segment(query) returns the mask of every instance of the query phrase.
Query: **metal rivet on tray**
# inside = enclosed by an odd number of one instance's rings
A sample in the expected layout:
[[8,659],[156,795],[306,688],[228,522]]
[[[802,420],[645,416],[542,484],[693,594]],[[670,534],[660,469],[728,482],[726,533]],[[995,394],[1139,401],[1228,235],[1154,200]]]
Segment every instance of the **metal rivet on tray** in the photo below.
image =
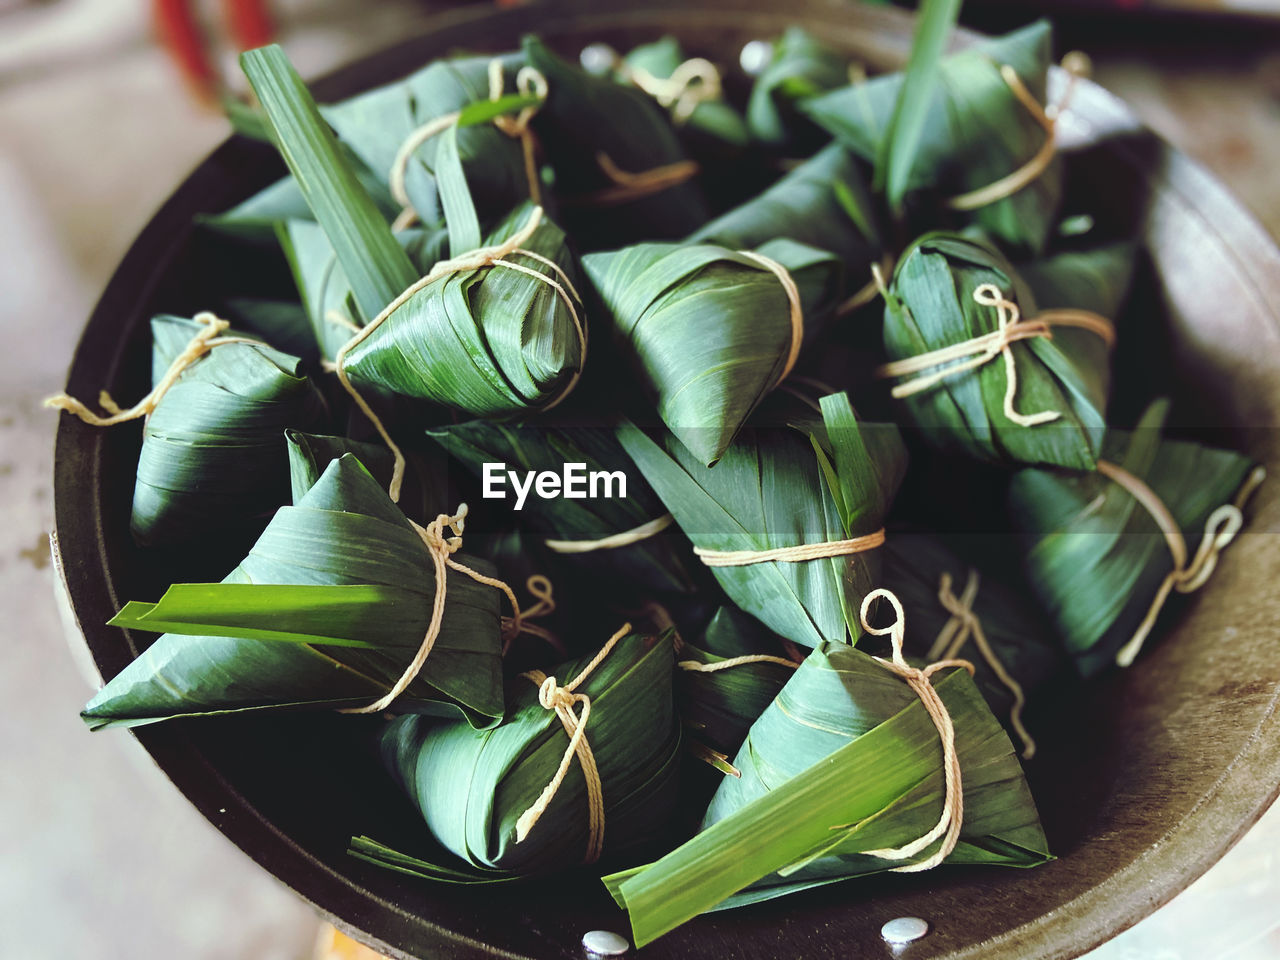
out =
[[773,44],[763,40],[752,40],[745,44],[740,53],[739,63],[744,72],[752,76],[760,74],[768,65],[771,61],[773,56]]
[[601,930],[593,930],[586,933],[582,939],[582,945],[590,954],[602,956],[621,956],[629,950],[630,944],[625,938],[613,932]]
[[881,929],[882,938],[887,942],[893,944],[904,944],[917,940],[926,935],[929,929],[928,923],[923,919],[916,917],[899,917],[884,924]]
[[579,56],[580,63],[583,69],[589,73],[600,75],[608,73],[614,67],[615,54],[611,47],[603,43],[592,43],[582,49]]

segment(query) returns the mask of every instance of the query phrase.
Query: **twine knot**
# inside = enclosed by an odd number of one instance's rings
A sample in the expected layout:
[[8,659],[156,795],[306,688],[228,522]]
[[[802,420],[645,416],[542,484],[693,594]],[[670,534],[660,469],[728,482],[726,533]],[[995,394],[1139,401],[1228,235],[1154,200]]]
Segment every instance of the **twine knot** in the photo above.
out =
[[[519,70],[516,80],[517,90],[520,95],[537,98],[537,103],[524,106],[515,115],[501,114],[491,120],[496,128],[511,138],[520,139],[530,197],[535,206],[541,203],[540,184],[536,162],[534,136],[529,124],[549,94],[546,77],[533,67],[526,65]],[[401,144],[390,168],[388,179],[391,195],[403,208],[391,226],[393,230],[405,229],[419,218],[407,194],[406,181],[408,163],[414,153],[428,141],[459,121],[462,111],[454,111],[429,121],[412,131]],[[500,58],[494,58],[488,63],[489,101],[496,102],[502,98],[504,87],[503,65]]]
[[1173,560],[1173,568],[1161,583],[1143,620],[1130,638],[1116,655],[1115,662],[1122,667],[1130,666],[1141,650],[1171,592],[1190,593],[1202,587],[1216,568],[1220,552],[1232,542],[1244,525],[1243,509],[1248,500],[1265,479],[1267,470],[1259,465],[1251,471],[1232,502],[1218,507],[1207,518],[1202,539],[1194,555],[1190,555],[1178,522],[1157,494],[1140,478],[1111,462],[1097,460],[1098,472],[1124,488],[1147,510],[1163,535]]
[[201,326],[149,393],[128,410],[123,410],[105,389],[99,392],[98,403],[109,414],[105,417],[91,410],[81,401],[63,392],[48,398],[43,402],[46,407],[70,412],[89,425],[103,427],[150,416],[169,389],[175,384],[186,369],[217,346],[234,343],[265,346],[261,341],[242,337],[224,337],[223,334],[231,324],[206,310],[195,315],[192,319]]
[[[905,613],[899,599],[889,590],[877,589],[865,596],[860,609],[860,619],[863,629],[871,635],[891,637],[892,659],[874,658],[881,666],[905,680],[919,698],[938,731],[942,744],[945,791],[943,806],[938,823],[928,833],[901,847],[865,851],[866,855],[889,860],[908,859],[926,848],[941,836],[942,844],[934,854],[918,863],[891,868],[895,872],[917,872],[927,870],[943,862],[954,849],[959,837],[963,819],[963,796],[962,777],[956,745],[954,725],[945,705],[931,682],[932,675],[942,669],[955,667],[965,669],[972,675],[972,664],[964,660],[938,660],[921,669],[910,665],[904,657]],[[879,598],[887,599],[896,614],[891,626],[880,628],[871,626],[867,614],[872,603]]]
[[916,356],[882,365],[875,372],[876,377],[889,378],[917,375],[891,388],[891,396],[900,399],[927,390],[944,380],[978,368],[999,356],[1003,356],[1006,372],[1006,388],[1003,400],[1003,413],[1010,421],[1022,427],[1033,427],[1062,417],[1061,411],[1047,410],[1028,415],[1018,412],[1014,406],[1018,383],[1016,362],[1011,348],[1018,341],[1039,337],[1052,338],[1052,326],[1064,326],[1085,329],[1100,337],[1110,348],[1115,342],[1114,328],[1109,320],[1089,311],[1070,309],[1044,311],[1032,320],[1024,319],[1017,304],[1006,297],[996,284],[982,283],[973,291],[972,298],[978,305],[994,307],[997,314],[997,328],[989,333]]
[[[543,709],[554,710],[569,738],[569,742],[555,774],[534,803],[521,814],[516,824],[516,843],[523,842],[546,810],[562,784],[575,757],[579,760],[586,785],[588,808],[588,841],[583,863],[592,863],[599,859],[603,847],[604,821],[603,791],[597,765],[585,732],[591,709],[591,697],[575,692],[632,627],[625,622],[572,681],[561,687],[555,677],[536,670],[519,675],[539,685],[538,698]],[[575,713],[574,708],[580,705],[580,712]]]

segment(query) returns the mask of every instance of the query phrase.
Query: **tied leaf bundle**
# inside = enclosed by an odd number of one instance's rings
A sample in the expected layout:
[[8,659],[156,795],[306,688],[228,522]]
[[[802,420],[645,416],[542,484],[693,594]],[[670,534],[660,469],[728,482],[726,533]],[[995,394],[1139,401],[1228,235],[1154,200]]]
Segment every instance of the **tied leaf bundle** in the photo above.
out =
[[[922,236],[903,253],[886,296],[884,342],[891,362],[877,372],[896,381],[891,393],[904,400],[905,413],[930,445],[996,463],[1046,464],[1086,470],[1092,469],[1105,428],[1105,410],[1110,388],[1109,351],[1116,335],[1109,319],[1122,303],[1132,261],[1126,248],[1111,248],[1089,256],[1068,255],[1044,261],[1034,272],[1054,308],[1040,311],[1032,289],[995,248],[979,240],[942,233]],[[1068,291],[1077,295],[1074,303],[1055,302]]]
[[699,229],[688,240],[694,243],[712,243],[733,249],[755,249],[780,236],[832,253],[841,261],[845,274],[859,284],[868,276],[871,263],[881,254],[869,193],[853,157],[841,146],[832,144],[784,176],[768,189]]
[[[690,592],[694,587],[686,565],[687,545],[675,530],[669,530],[671,519],[659,498],[621,448],[611,427],[562,427],[535,423],[522,425],[472,421],[428,430],[428,435],[480,477],[486,463],[501,463],[516,471],[560,473],[567,463],[581,465],[585,497],[561,496],[549,499],[529,494],[518,515],[543,536],[546,547],[577,569],[650,590]],[[592,473],[600,477],[599,486],[587,487],[587,479]]]
[[[353,382],[384,388],[402,396],[428,400],[479,416],[504,416],[553,407],[573,389],[586,358],[586,326],[571,274],[573,267],[564,232],[526,204],[513,211],[481,244],[474,234],[463,235],[450,220],[450,244],[467,252],[434,268],[380,315],[382,321],[364,326],[345,353],[343,368]],[[494,252],[472,259],[467,256],[481,250]]]
[[359,315],[338,318],[353,329],[351,337],[335,355],[340,378],[386,389],[403,396],[430,400],[478,415],[504,415],[550,406],[570,392],[585,361],[586,331],[570,273],[572,265],[563,232],[543,217],[541,207],[519,206],[485,238],[458,153],[458,129],[478,117],[490,118],[505,104],[475,103],[436,135],[435,178],[445,216],[451,259],[438,262],[423,276],[361,188],[304,85],[277,46],[244,54],[244,69],[260,99],[281,153],[297,178],[351,288],[350,302]]
[[[671,816],[676,800],[680,731],[675,718],[671,688],[673,662],[670,639],[651,640],[621,631],[601,654],[557,665],[549,678],[537,672],[512,679],[503,722],[483,732],[459,723],[444,723],[417,716],[400,717],[385,730],[382,742],[386,763],[422,813],[428,830],[439,844],[462,861],[437,867],[466,876],[497,879],[508,875],[545,873],[630,849],[650,841]],[[558,689],[580,699],[568,709],[587,746],[587,756],[571,747],[571,736],[556,707]],[[594,812],[590,779],[597,780],[599,805]],[[540,806],[540,817],[527,815]]]
[[714,468],[705,467],[670,437],[656,441],[629,422],[619,428],[621,443],[660,496],[731,600],[779,635],[809,648],[827,640],[840,642],[859,635],[858,604],[878,579],[879,559],[874,548],[883,542],[884,519],[905,471],[906,455],[896,426],[859,423],[844,393],[821,398],[822,421],[802,421],[793,426],[749,426]]
[[846,57],[824,44],[811,34],[799,27],[789,27],[775,43],[770,61],[756,79],[749,98],[746,117],[750,134],[756,141],[775,148],[790,147],[801,150],[817,140],[816,133],[798,108],[803,101],[847,84],[849,80],[849,65]]
[[718,461],[756,405],[788,375],[806,338],[816,333],[836,287],[839,264],[832,255],[780,239],[755,252],[730,250],[710,244],[685,245],[650,243],[583,257],[583,266],[603,303],[617,348],[671,432],[705,465]]
[[[417,130],[475,104],[498,101],[518,88],[517,74],[523,59],[514,53],[499,57],[459,57],[435,62],[399,81],[321,109],[342,143],[379,176],[381,189],[390,194],[389,175],[403,146]],[[458,127],[457,150],[482,224],[494,224],[519,203],[532,198],[522,142],[487,120]],[[440,168],[440,141],[431,137],[412,152],[404,169],[404,188],[411,207],[426,225],[441,224],[448,205],[434,174]]]
[[[746,905],[859,876],[920,865],[941,852],[938,840],[910,851],[911,843],[929,834],[944,808],[944,765],[940,761],[939,728],[912,687],[878,661],[847,645],[822,643],[810,655],[755,724],[733,763],[742,777],[724,777],[704,819],[702,832],[654,864],[605,877],[605,885],[630,915],[635,943],[642,946],[700,912]],[[963,796],[963,818],[946,863],[1034,866],[1050,858],[1033,800],[1010,742],[965,671],[954,669],[930,679],[952,724]]]
[[[1054,121],[1045,111],[1046,85],[1053,35],[1047,22],[1040,22],[944,59],[936,65],[936,81],[927,87],[927,98],[918,103],[919,137],[908,153],[893,159],[906,166],[901,187],[914,201],[924,222],[937,225],[940,211],[965,212],[982,229],[1010,245],[1036,253],[1044,249],[1062,192],[1061,165],[1054,155]],[[896,72],[863,81],[802,102],[799,109],[853,151],[868,160],[884,160],[895,126],[891,122],[907,77]],[[886,182],[891,206],[898,207],[897,187]],[[986,197],[978,191],[1005,182]],[[898,177],[884,169],[884,177]]]
[[[249,528],[288,500],[287,460],[281,435],[287,426],[306,426],[319,420],[323,406],[319,395],[299,368],[300,360],[261,344],[245,341],[220,344],[185,367],[148,416],[144,428],[131,516],[132,534],[141,545],[181,544],[229,527]],[[202,322],[166,315],[153,318],[153,383],[158,384],[203,328]]]
[[1214,571],[1219,553],[1231,542],[1243,523],[1242,509],[1266,472],[1246,455],[1160,437],[1168,405],[1158,402],[1148,410],[1134,431],[1109,430],[1097,472],[1080,474],[1025,469],[1014,476],[1009,494],[1012,514],[1026,541],[1026,571],[1032,586],[1082,676],[1092,676],[1114,662],[1127,667],[1139,652],[1171,593],[1196,591]]
[[669,35],[654,42],[633,48],[615,67],[613,73],[618,81],[636,86],[669,111],[672,121],[690,146],[732,155],[748,146],[749,136],[745,120],[724,98],[720,72],[716,65],[703,58],[687,58],[677,38]]
[[[383,696],[401,679],[427,633],[437,590],[431,560],[421,537],[353,455],[333,461],[296,506],[281,508],[240,565],[219,585],[179,585],[157,605],[129,603],[112,623],[140,630],[169,630],[110,682],[86,706],[82,715],[91,728],[138,725],[177,717],[280,708],[362,708]],[[395,702],[398,709],[445,715],[462,714],[472,726],[488,726],[502,716],[500,592],[450,569],[441,630],[424,665]],[[467,559],[467,565],[484,573],[493,572],[485,562]]]
[[668,118],[645,92],[590,74],[562,60],[534,35],[524,38],[523,52],[528,64],[546,76],[549,94],[533,123],[555,175],[557,194],[563,205],[565,222],[582,250],[645,239],[683,238],[708,220],[705,202],[692,178],[699,170],[688,160]]
[[[925,534],[898,534],[888,540],[884,548],[883,583],[901,600],[912,628],[906,639],[906,654],[928,662],[962,656],[973,664],[975,683],[993,712],[1010,732],[1025,759],[1032,758],[1036,746],[1022,719],[1023,710],[1030,698],[1064,666],[1065,660],[1050,626],[1033,602],[1011,586],[959,558],[941,540]],[[862,645],[862,650],[880,655],[888,654],[888,645]]]

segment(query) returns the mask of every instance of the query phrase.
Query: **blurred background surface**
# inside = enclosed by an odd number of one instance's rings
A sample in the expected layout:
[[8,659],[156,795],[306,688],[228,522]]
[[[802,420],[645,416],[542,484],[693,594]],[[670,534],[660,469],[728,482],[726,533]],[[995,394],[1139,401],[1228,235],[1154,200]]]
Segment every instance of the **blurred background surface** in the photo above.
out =
[[[17,960],[170,960],[303,960],[316,954],[320,925],[312,910],[238,851],[189,805],[124,732],[89,735],[76,715],[98,681],[66,611],[60,609],[49,559],[53,418],[39,400],[60,388],[75,342],[96,297],[137,232],[173,188],[229,131],[225,121],[198,88],[216,75],[236,78],[234,38],[266,33],[280,39],[303,74],[311,78],[415,33],[430,4],[408,0],[275,0],[269,6],[226,0],[216,3],[122,0],[0,0],[0,306],[5,342],[0,365],[0,602],[9,614],[0,690],[0,955]],[[1028,21],[1041,8],[1054,13],[1064,49],[1081,48],[1094,56],[1096,80],[1128,101],[1141,119],[1222,178],[1273,234],[1280,237],[1280,3],[1269,0],[1106,0],[1045,3],[970,0],[964,20],[979,29],[1000,30]],[[1223,861],[1172,903],[1089,956],[1091,960],[1258,960],[1280,957],[1280,811],[1277,806]],[[211,53],[203,63],[183,46],[192,28],[210,39]],[[1194,7],[1208,13],[1171,15],[1162,11]]]

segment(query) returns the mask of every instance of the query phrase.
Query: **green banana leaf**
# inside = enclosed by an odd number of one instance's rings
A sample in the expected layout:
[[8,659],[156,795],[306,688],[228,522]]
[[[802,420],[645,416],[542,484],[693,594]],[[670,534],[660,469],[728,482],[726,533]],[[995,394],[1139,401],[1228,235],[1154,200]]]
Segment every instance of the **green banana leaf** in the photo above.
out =
[[[438,118],[490,98],[488,56],[465,56],[436,61],[403,79],[320,109],[341,140],[376,175],[379,188],[389,195],[388,178],[400,147],[417,129]],[[530,195],[522,144],[486,121],[457,130],[458,151],[482,224],[492,225]],[[424,223],[432,226],[443,221],[445,205],[434,175],[439,162],[439,141],[432,137],[416,151],[406,169],[405,192]],[[518,53],[502,54],[505,95],[516,93],[516,74],[523,61]]]
[[[753,409],[781,381],[794,340],[790,299],[776,274],[740,252],[709,244],[689,245],[650,243],[583,257],[583,267],[603,303],[616,346],[664,422],[703,464],[713,464],[720,458]],[[833,256],[783,239],[762,246],[758,252],[786,266],[800,289],[804,318],[804,341],[816,336],[839,292],[838,263]]]
[[699,188],[690,180],[623,204],[599,206],[582,198],[615,185],[600,166],[601,154],[627,173],[638,174],[687,160],[671,122],[646,94],[603,77],[596,77],[560,58],[535,36],[525,36],[522,49],[527,62],[546,77],[549,89],[548,98],[532,122],[555,175],[556,193],[565,204],[563,219],[580,250],[601,249],[649,239],[675,239],[687,235],[707,221],[709,214]]
[[[501,491],[514,517],[551,541],[594,541],[624,533],[663,517],[667,509],[624,452],[610,427],[564,426],[537,423],[511,424],[471,421],[429,429],[426,434],[480,478],[487,463],[500,464]],[[677,530],[669,529],[626,546],[579,553],[554,551],[579,573],[614,579],[651,591],[691,592],[694,586],[687,566],[688,546]],[[560,495],[546,500],[530,489],[521,504],[505,471],[562,473],[567,464],[582,464],[583,498]],[[611,485],[620,473],[625,482],[625,496],[620,496],[621,488],[611,486],[612,496],[591,496],[587,483],[591,473],[609,474]]]
[[[686,746],[695,746],[697,756],[725,775],[739,775],[727,761],[738,752],[751,726],[792,676],[794,669],[775,662],[757,661],[742,664],[713,672],[679,669],[676,675],[676,698],[686,737]],[[723,606],[718,609],[702,634],[694,643],[686,642],[678,651],[677,660],[710,665],[742,656],[769,656],[785,658],[779,638],[772,634],[756,619],[733,607]]]
[[[865,851],[901,846],[927,833],[938,820],[944,788],[938,730],[909,686],[861,651],[837,643],[817,647],[755,724],[734,762],[742,777],[725,777],[704,819],[702,832],[654,864],[605,877],[606,887],[629,913],[636,945],[641,947],[701,912],[749,904],[926,859],[937,850],[940,840],[905,862],[870,857]],[[1037,811],[1010,742],[963,669],[935,675],[934,684],[954,723],[962,779],[964,818],[959,841],[946,863],[1033,866],[1050,859]]]
[[[320,396],[299,368],[300,360],[262,344],[230,343],[215,347],[185,369],[145,422],[131,515],[131,529],[137,543],[150,546],[184,543],[214,532],[252,527],[289,499],[287,461],[280,435],[287,426],[305,427],[318,421],[323,411]],[[158,382],[204,324],[163,314],[153,319],[153,380]]]
[[[977,574],[977,589],[971,607],[997,660],[1017,684],[1029,704],[1037,692],[1068,665],[1055,635],[1036,604],[1023,591],[995,577],[977,556],[962,559],[938,539],[927,534],[895,533],[884,545],[883,582],[902,602],[911,630],[904,648],[908,657],[928,658],[937,639],[953,618],[938,597],[944,574],[950,578],[950,594],[960,601],[972,575]],[[973,663],[975,683],[993,712],[1019,743],[1019,737],[1011,722],[1016,696],[984,656],[972,637],[953,655]],[[859,645],[865,652],[888,657],[890,647],[878,637],[868,639]],[[1004,538],[992,536],[982,541],[988,551],[1002,548]],[[933,658],[951,656],[945,648]]]
[[[296,506],[281,507],[243,561],[223,582],[230,585],[355,586],[374,588],[391,601],[354,604],[343,617],[330,608],[295,610],[290,619],[270,592],[249,610],[263,633],[311,634],[319,627],[374,647],[324,646],[214,634],[164,634],[110,682],[86,706],[81,716],[92,729],[143,724],[179,717],[282,708],[353,708],[374,702],[391,688],[421,645],[433,610],[435,582],[427,549],[394,503],[354,456],[348,454],[333,462]],[[453,716],[461,713],[472,726],[488,726],[502,717],[500,592],[450,569],[443,622],[437,640],[420,673],[395,702],[395,709]],[[172,613],[163,602],[152,620],[177,626],[180,618],[210,627],[208,604]],[[245,627],[244,614],[218,609],[219,625]],[[490,576],[491,565],[459,553],[454,559]],[[135,606],[126,619],[133,622],[139,611]]]
[[[1012,422],[1003,411],[1008,375],[1001,356],[902,399],[905,417],[936,448],[996,463],[1046,464],[1086,470],[1092,469],[1106,424],[1105,415],[1110,385],[1110,360],[1107,342],[1090,330],[1056,325],[1051,337],[1033,337],[1010,344],[1017,377],[1014,411],[1027,416],[1051,410],[1061,414],[1057,419],[1028,426]],[[1041,306],[1084,308],[1114,319],[1126,293],[1132,262],[1131,247],[1111,247],[1089,254],[1067,254],[1044,261],[1030,271],[1048,301],[1039,305],[1030,284],[994,247],[977,239],[935,232],[919,239],[904,252],[894,272],[885,306],[884,344],[891,361],[910,358],[991,333],[1000,326],[997,308],[973,300],[979,285],[994,284],[1028,321],[1035,318]],[[899,380],[904,384],[920,374],[912,374]]]
[[[859,423],[844,393],[821,398],[822,420],[803,419],[792,426],[759,424],[746,428],[714,468],[706,468],[671,437],[654,439],[627,421],[618,430],[621,443],[696,547],[714,550],[761,550],[851,539],[879,531],[906,468],[906,455],[896,426]],[[741,566],[712,566],[712,573],[734,603],[781,636],[808,648],[826,640],[843,641],[860,636],[858,605],[879,579],[879,555],[875,549],[841,556],[800,562],[772,561]]]
[[[420,810],[431,836],[458,859],[440,867],[476,879],[545,873],[582,863],[588,842],[587,785],[576,755],[549,805],[521,843],[516,841],[516,823],[553,780],[570,740],[557,714],[539,704],[539,685],[523,675],[509,681],[505,720],[494,728],[480,732],[462,723],[434,721],[420,716],[400,717],[388,726],[381,741],[386,764]],[[598,767],[604,807],[603,851],[608,857],[649,842],[671,816],[677,799],[680,735],[672,698],[672,649],[668,636],[655,641],[633,633],[624,637],[576,689],[592,701],[584,733]],[[591,655],[548,670],[562,685],[571,682],[591,659]]]
[[[941,60],[931,99],[923,113],[920,138],[901,162],[912,161],[903,183],[922,223],[934,226],[944,214],[942,200],[990,185],[1025,165],[1046,144],[1046,131],[1001,77],[1000,66],[1010,65],[1034,98],[1044,105],[1053,34],[1047,21],[1042,21]],[[872,161],[880,157],[905,77],[899,72],[850,85],[804,101],[797,108],[858,155]],[[1061,162],[1055,158],[1036,180],[1011,195],[962,215],[999,240],[1032,253],[1042,252],[1054,221],[1062,189]]]
[[[343,437],[309,434],[293,429],[285,431],[292,489],[292,502],[295,506],[320,478],[331,462],[349,453],[354,455],[385,490],[389,488],[394,468],[394,457],[385,444],[358,441]],[[435,519],[439,514],[453,511],[459,501],[451,493],[448,471],[444,463],[413,450],[404,451],[406,466],[402,489],[397,504],[409,519],[423,525]],[[468,538],[468,553],[484,556],[473,549]]]
[[771,61],[754,81],[746,112],[748,129],[754,140],[775,148],[802,149],[818,141],[820,135],[798,109],[798,105],[808,99],[843,86],[849,82],[849,62],[845,55],[827,46],[801,27],[788,27],[774,45]]
[[[679,100],[667,106],[682,137],[689,142],[691,150],[696,153],[715,150],[723,154],[735,154],[748,146],[750,137],[743,115],[724,99],[722,92],[719,97],[698,100],[690,112],[683,108]],[[625,83],[629,82],[630,70],[641,70],[659,80],[668,80],[688,58],[675,36],[667,35],[654,42],[635,47],[624,58],[625,66],[614,73],[615,80]]]
[[[325,358],[332,361],[340,350],[371,317],[365,317],[357,303],[350,283],[323,229],[312,220],[289,219],[277,225],[277,238],[291,269],[314,341]],[[445,259],[449,237],[447,230],[405,229],[395,236],[419,274],[426,274],[437,261]]]
[[833,143],[780,179],[765,191],[707,224],[688,238],[690,243],[711,243],[734,249],[753,249],[780,236],[832,253],[840,260],[851,283],[855,288],[870,280],[870,265],[880,256],[881,248],[870,197],[858,166],[849,151]]
[[[1014,474],[1009,493],[1011,514],[1025,540],[1027,577],[1081,676],[1095,675],[1114,662],[1118,651],[1128,642],[1147,613],[1163,580],[1174,569],[1170,550],[1149,512],[1123,487],[1099,473],[1076,474],[1029,469]],[[1167,507],[1182,531],[1191,554],[1200,544],[1208,516],[1221,505],[1231,503],[1258,466],[1248,455],[1160,437],[1167,406],[1158,402],[1149,409],[1134,431],[1109,430],[1103,445],[1102,456],[1145,482]],[[1165,610],[1178,604],[1171,595]]]

